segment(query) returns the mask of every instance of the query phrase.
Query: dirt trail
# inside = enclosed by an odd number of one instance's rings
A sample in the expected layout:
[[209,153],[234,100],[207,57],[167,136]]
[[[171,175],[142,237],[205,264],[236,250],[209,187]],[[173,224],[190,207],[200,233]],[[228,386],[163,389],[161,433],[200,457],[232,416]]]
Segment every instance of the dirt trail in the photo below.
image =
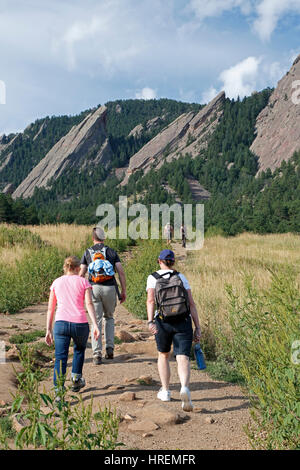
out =
[[[124,449],[159,449],[172,450],[217,449],[249,449],[250,447],[243,429],[249,420],[249,403],[239,387],[228,383],[212,380],[205,372],[191,369],[191,386],[192,400],[195,408],[193,413],[182,412],[179,394],[180,389],[175,359],[171,360],[171,402],[163,403],[156,399],[156,394],[160,386],[156,363],[157,359],[155,340],[149,335],[146,323],[133,317],[123,306],[119,305],[116,311],[116,335],[122,330],[134,336],[133,342],[116,345],[115,352],[115,359],[111,361],[103,359],[103,365],[93,366],[91,344],[88,345],[83,373],[87,384],[81,393],[83,399],[86,403],[93,397],[96,412],[98,405],[111,404],[124,419],[120,424],[119,440],[125,444]],[[42,304],[25,309],[14,316],[0,315],[0,340],[7,340],[12,333],[25,330],[41,329],[45,328],[47,304]],[[9,390],[14,388],[13,374],[11,370],[12,363],[0,364],[0,400],[11,401]],[[173,245],[179,264],[185,260],[185,250],[178,245]],[[134,392],[136,400],[122,401],[122,396],[126,392]],[[148,385],[138,380],[142,376],[151,377],[153,382]],[[46,388],[52,388],[51,377],[45,383]],[[68,372],[70,372],[72,356],[69,357]],[[50,364],[51,370],[54,364]]]

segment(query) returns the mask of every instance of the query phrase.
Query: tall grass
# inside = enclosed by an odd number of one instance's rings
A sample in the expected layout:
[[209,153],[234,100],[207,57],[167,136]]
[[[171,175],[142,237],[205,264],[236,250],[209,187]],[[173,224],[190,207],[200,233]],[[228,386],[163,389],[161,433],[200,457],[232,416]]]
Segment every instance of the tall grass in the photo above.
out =
[[248,432],[253,447],[269,449],[294,449],[300,447],[300,386],[299,364],[292,362],[292,345],[300,339],[300,296],[299,292],[300,254],[300,237],[291,234],[262,236],[250,234],[244,234],[234,238],[212,237],[206,239],[204,247],[201,251],[188,253],[187,261],[179,268],[189,279],[197,306],[203,331],[203,344],[207,357],[215,360],[215,364],[223,374],[227,366],[235,378],[241,377],[251,398],[253,423]]
[[300,267],[300,237],[291,234],[275,235],[265,235],[243,234],[236,237],[226,238],[218,236],[205,239],[204,248],[197,252],[188,252],[186,262],[180,265],[180,269],[188,278],[198,310],[200,320],[204,334],[204,346],[207,354],[213,357],[222,353],[223,343],[219,339],[220,335],[232,338],[232,333],[229,318],[229,308],[226,285],[234,285],[235,293],[242,298],[247,294],[244,280],[246,275],[251,275],[255,279],[258,289],[267,289],[271,284],[271,277],[270,270],[277,271],[288,266],[299,279]]
[[[38,302],[47,300],[49,293],[49,288],[54,279],[63,274],[63,261],[67,256],[75,255],[81,258],[84,252],[92,243],[90,227],[63,224],[62,226],[50,225],[25,228],[2,224],[0,228],[0,312],[14,313],[27,306]],[[130,246],[136,243],[132,240],[113,240],[107,239],[105,243],[120,253],[124,252]]]
[[[26,227],[33,233],[39,236],[43,241],[48,243],[69,254],[73,254],[81,258],[86,248],[90,247],[92,244],[92,227],[72,224],[65,224],[53,225],[49,224],[49,225],[32,226]],[[104,243],[118,252],[124,252],[128,246],[134,246],[136,241],[129,239],[113,239],[108,236]]]
[[[66,253],[79,256],[87,239],[92,237],[91,236],[92,229],[88,226],[69,224],[45,224],[47,225],[31,226],[26,226],[32,233],[37,235],[40,239]],[[91,240],[89,240],[89,244],[91,244]]]
[[[272,280],[270,288],[266,290],[257,290],[254,281],[247,279],[246,286],[247,294],[242,298],[236,295],[232,286],[227,287],[230,303],[230,323],[233,333],[233,339],[229,345],[237,368],[245,379],[252,401],[253,408],[252,415],[256,424],[251,426],[249,433],[253,446],[268,449],[300,449],[300,361],[293,360],[292,353],[293,344],[300,339],[300,296],[299,287],[291,270],[283,270],[278,273],[272,273]],[[265,431],[262,435],[261,430]]]
[[[122,444],[117,441],[118,436],[119,420],[115,411],[105,407],[94,414],[93,407],[93,399],[89,404],[85,405],[82,398],[78,396],[79,403],[72,406],[70,400],[78,397],[72,396],[63,386],[59,392],[59,402],[52,391],[47,394],[40,391],[40,383],[45,377],[45,372],[35,366],[34,351],[28,347],[24,347],[20,354],[20,359],[22,367],[22,372],[16,374],[18,389],[11,407],[11,413],[22,425],[21,430],[17,432],[15,440],[16,449],[77,450],[114,450]],[[13,436],[9,419],[4,423],[0,424],[0,449],[12,449],[10,440]]]

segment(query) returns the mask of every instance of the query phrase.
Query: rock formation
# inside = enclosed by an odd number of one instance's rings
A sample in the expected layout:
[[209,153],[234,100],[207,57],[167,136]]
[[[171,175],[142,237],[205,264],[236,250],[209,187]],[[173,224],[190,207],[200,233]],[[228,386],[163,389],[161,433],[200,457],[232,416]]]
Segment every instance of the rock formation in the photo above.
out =
[[128,136],[131,137],[129,136],[139,137],[142,133],[143,132],[149,132],[161,125],[164,121],[165,120],[165,116],[158,116],[154,118],[147,121],[145,125],[139,124],[133,128],[130,132]]
[[9,194],[9,195],[13,194],[14,190],[14,185],[12,183],[8,183],[4,188],[2,191],[3,194]]
[[111,148],[106,134],[105,117],[106,119],[107,108],[103,105],[94,112],[90,114],[79,124],[71,129],[68,134],[61,138],[18,187],[13,194],[14,199],[22,196],[25,198],[32,196],[35,187],[46,187],[50,179],[56,179],[68,169],[78,168],[79,171],[87,166],[100,165],[109,166],[110,161],[112,154]]
[[223,92],[197,113],[191,112],[183,114],[165,128],[130,159],[129,166],[122,184],[123,185],[127,184],[130,175],[138,170],[142,170],[145,174],[153,167],[159,168],[165,161],[170,161],[182,155],[189,153],[193,157],[199,154],[202,149],[206,147],[210,136],[212,135],[223,113],[223,106],[225,98],[225,93]]
[[268,104],[257,117],[256,127],[257,135],[250,149],[259,157],[259,172],[269,168],[273,170],[280,166],[283,160],[289,160],[294,152],[300,149],[300,82],[296,83],[300,78],[300,54],[293,64],[291,69],[279,82],[277,87],[271,96]]

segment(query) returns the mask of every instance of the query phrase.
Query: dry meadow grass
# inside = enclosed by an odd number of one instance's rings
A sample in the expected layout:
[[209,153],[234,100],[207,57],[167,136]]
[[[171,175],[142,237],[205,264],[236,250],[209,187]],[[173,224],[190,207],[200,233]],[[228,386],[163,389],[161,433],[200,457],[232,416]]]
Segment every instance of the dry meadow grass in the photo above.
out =
[[300,237],[292,234],[259,235],[251,234],[243,234],[233,238],[226,238],[219,236],[206,239],[203,249],[197,252],[188,252],[187,261],[179,268],[187,277],[190,283],[202,325],[215,330],[215,326],[223,328],[229,334],[228,311],[228,304],[226,292],[226,285],[232,285],[237,294],[242,295],[245,291],[245,275],[251,276],[259,289],[266,289],[270,284],[271,275],[269,269],[275,272],[283,267],[292,266],[296,269],[300,267]]
[[53,225],[49,225],[31,226],[24,227],[39,235],[43,241],[49,242],[50,244],[67,251],[71,255],[77,252],[81,248],[83,243],[89,235],[91,237],[92,228],[91,226],[75,225],[76,224],[69,225],[67,224]]
[[[245,291],[244,283],[245,274],[251,275],[260,290],[269,286],[271,277],[269,269],[275,271],[288,265],[300,268],[300,237],[293,234],[279,234],[265,235],[243,234],[236,237],[228,238],[217,236],[206,239],[202,250],[188,252],[186,262],[180,266],[180,270],[185,273],[190,283],[197,306],[202,325],[210,326],[214,331],[216,325],[222,327],[229,332],[228,317],[228,305],[226,293],[226,285],[232,285],[236,293],[242,295]],[[79,252],[83,244],[91,234],[91,226],[61,224],[57,225],[25,226],[30,231],[39,235],[41,239],[65,251],[71,255]],[[17,246],[13,247],[5,247],[0,250],[0,262],[13,266],[15,259],[21,259],[26,252],[26,248]]]

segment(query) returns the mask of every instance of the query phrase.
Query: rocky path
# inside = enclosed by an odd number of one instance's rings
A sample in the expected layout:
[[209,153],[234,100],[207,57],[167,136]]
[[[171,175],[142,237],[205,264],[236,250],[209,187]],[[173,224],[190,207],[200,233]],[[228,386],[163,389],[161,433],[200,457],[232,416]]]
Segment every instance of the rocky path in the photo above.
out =
[[[133,317],[123,306],[119,305],[116,311],[116,335],[124,342],[116,345],[114,361],[104,360],[101,366],[93,366],[91,346],[89,342],[84,369],[84,375],[87,385],[81,392],[83,400],[87,403],[92,397],[96,412],[98,405],[110,405],[116,408],[122,419],[120,425],[119,440],[125,444],[124,449],[188,450],[201,449],[250,449],[243,427],[249,422],[248,401],[238,386],[223,382],[212,380],[207,373],[191,368],[191,392],[195,410],[191,413],[182,413],[176,364],[175,360],[171,360],[171,386],[172,400],[168,403],[162,403],[155,397],[160,386],[156,363],[157,359],[155,340],[148,332],[146,322]],[[0,320],[1,339],[7,341],[12,332],[44,329],[46,321],[46,303],[22,310],[19,314],[11,316],[1,315]],[[11,366],[15,363],[12,355],[12,361],[0,365],[0,400],[11,401],[9,390],[14,390],[14,381]],[[184,262],[185,252],[178,244],[175,249],[179,262]],[[49,389],[52,385],[50,377],[44,384]],[[69,366],[71,366],[72,356],[70,356]]]

